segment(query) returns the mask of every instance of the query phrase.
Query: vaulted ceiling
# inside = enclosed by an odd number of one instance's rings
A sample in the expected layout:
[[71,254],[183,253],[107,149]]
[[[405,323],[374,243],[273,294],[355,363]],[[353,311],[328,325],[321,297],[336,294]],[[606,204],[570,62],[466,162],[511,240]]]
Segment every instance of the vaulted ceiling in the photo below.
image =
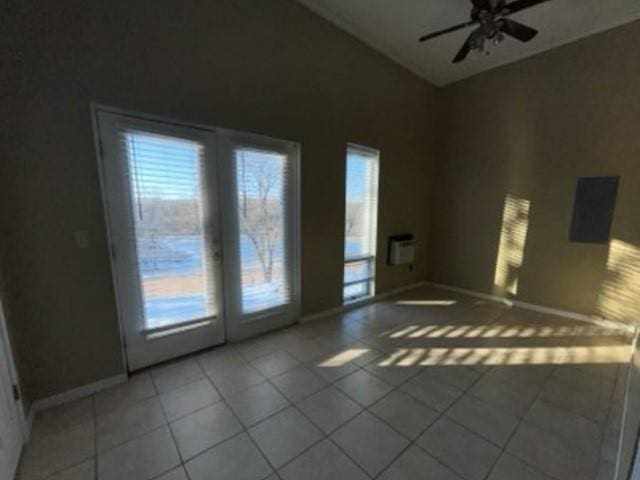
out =
[[489,54],[472,52],[465,61],[454,65],[451,61],[473,28],[466,28],[423,43],[417,41],[421,35],[469,20],[471,5],[470,0],[297,0],[314,11],[417,74],[437,85],[444,85],[473,75],[629,22],[640,19],[640,0],[552,0],[529,9],[512,15],[513,19],[539,30],[540,34],[528,43],[521,43],[511,38],[488,50]]

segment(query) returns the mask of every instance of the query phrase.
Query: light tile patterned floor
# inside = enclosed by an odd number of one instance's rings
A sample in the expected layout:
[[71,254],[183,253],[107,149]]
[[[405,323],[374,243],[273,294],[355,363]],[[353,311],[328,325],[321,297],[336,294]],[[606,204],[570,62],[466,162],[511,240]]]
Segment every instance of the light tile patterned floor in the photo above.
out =
[[613,467],[620,421],[626,367],[630,354],[630,337],[618,331],[525,311],[424,287],[347,313],[290,328],[235,345],[227,345],[133,375],[127,384],[39,414],[20,466],[19,480],[228,480],[362,479],[515,480],[605,480]]

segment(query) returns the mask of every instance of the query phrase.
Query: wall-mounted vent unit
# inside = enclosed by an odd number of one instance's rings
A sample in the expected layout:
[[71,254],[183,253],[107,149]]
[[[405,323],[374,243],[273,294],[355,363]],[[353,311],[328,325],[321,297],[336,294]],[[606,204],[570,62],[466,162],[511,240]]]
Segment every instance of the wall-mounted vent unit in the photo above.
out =
[[388,263],[391,265],[397,265],[410,264],[414,262],[415,254],[415,240],[413,234],[403,234],[389,237],[389,248]]

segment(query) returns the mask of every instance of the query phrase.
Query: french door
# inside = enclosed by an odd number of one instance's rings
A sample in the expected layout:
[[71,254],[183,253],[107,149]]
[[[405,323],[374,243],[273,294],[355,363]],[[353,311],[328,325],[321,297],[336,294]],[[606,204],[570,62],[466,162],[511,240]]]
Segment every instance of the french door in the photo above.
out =
[[257,334],[295,321],[299,302],[297,296],[297,146],[292,143],[218,129],[177,124],[108,111],[97,110],[97,125],[100,143],[101,173],[112,252],[112,266],[129,368],[133,370],[222,343],[227,339],[238,339]]
[[244,338],[293,323],[299,314],[298,281],[299,276],[298,191],[298,144],[239,132],[221,131],[219,135],[219,156],[222,166],[224,215],[225,285],[231,287],[226,289],[229,337],[233,339]]

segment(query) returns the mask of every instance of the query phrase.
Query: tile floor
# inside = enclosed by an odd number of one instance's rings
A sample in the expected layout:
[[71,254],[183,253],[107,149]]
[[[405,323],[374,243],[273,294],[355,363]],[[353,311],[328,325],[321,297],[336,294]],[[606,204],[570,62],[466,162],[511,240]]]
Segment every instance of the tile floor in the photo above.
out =
[[293,327],[245,342],[218,348],[132,375],[127,384],[38,414],[19,471],[19,480],[182,480],[339,479],[520,480],[610,480],[617,446],[626,367],[630,354],[630,337],[618,331],[515,309],[425,287],[340,315]]

